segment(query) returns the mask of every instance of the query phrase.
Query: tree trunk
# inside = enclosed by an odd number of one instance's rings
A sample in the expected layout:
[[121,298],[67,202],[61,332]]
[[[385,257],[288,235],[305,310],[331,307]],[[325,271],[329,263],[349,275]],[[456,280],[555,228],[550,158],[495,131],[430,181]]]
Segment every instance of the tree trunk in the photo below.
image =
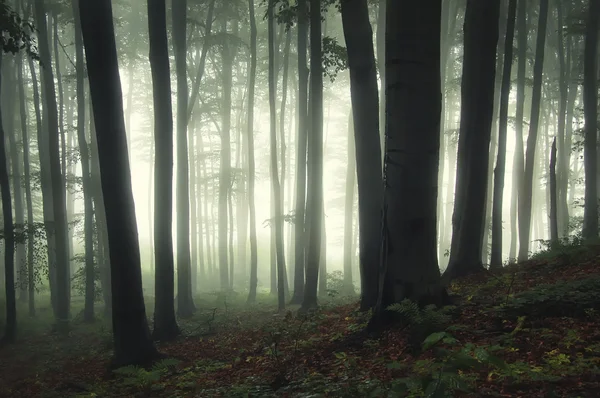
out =
[[421,304],[430,303],[440,304],[446,293],[441,284],[436,250],[437,244],[436,221],[437,203],[441,105],[440,44],[441,0],[426,2],[388,0],[387,7],[386,51],[386,133],[384,173],[383,247],[382,270],[380,277],[380,290],[375,315],[380,319],[388,305],[408,298]]
[[[5,342],[13,342],[16,337],[16,324],[17,320],[15,286],[14,264],[15,244],[14,228],[13,224],[10,186],[5,141],[5,134],[2,119],[2,113],[0,109],[0,187],[2,202],[3,223],[4,235],[4,260],[6,311],[6,320],[5,333],[2,339]],[[0,91],[1,93],[2,69],[2,59],[4,55],[0,49]]]
[[343,281],[344,293],[354,295],[354,290],[352,272],[353,248],[353,227],[354,205],[354,194],[356,182],[356,166],[353,115],[351,111],[348,122],[348,135],[347,158],[348,156],[346,175],[344,221],[344,246],[343,269]]
[[36,24],[39,31],[39,45],[40,59],[43,64],[42,69],[43,95],[45,99],[48,133],[49,157],[49,171],[52,189],[52,209],[54,217],[54,233],[56,249],[56,285],[57,289],[56,300],[56,316],[59,329],[64,330],[68,329],[70,313],[70,303],[69,278],[70,274],[69,267],[65,191],[65,181],[61,171],[61,165],[59,151],[59,128],[57,114],[57,107],[53,73],[51,66],[51,59],[47,35],[46,12],[43,0],[34,0]]
[[519,261],[524,261],[528,258],[531,226],[533,184],[533,175],[540,116],[541,102],[542,77],[544,59],[544,55],[549,4],[549,0],[540,0],[540,6],[536,44],[536,53],[533,70],[533,80],[531,114],[527,141],[524,172],[523,173],[523,182],[519,192],[519,208],[518,212],[519,224],[519,250],[518,257]]
[[79,12],[79,0],[72,0],[72,8],[74,19],[74,29],[76,58],[75,62],[76,74],[77,118],[77,136],[81,157],[82,175],[82,179],[84,202],[84,239],[85,261],[85,297],[84,320],[91,323],[95,318],[94,305],[96,295],[95,290],[94,252],[93,241],[93,210],[89,147],[86,139],[85,130],[85,81],[84,70],[85,66],[83,42]]
[[174,305],[175,296],[174,287],[174,264],[172,232],[173,210],[173,115],[171,97],[171,87],[167,32],[166,11],[166,0],[147,0],[148,16],[149,42],[150,49],[149,58],[152,76],[154,112],[154,139],[155,145],[154,180],[154,227],[155,283],[155,305],[153,338],[159,340],[171,340],[179,334]]
[[506,145],[508,125],[508,113],[509,99],[511,87],[511,78],[513,58],[513,45],[515,26],[517,0],[509,0],[504,56],[499,116],[498,152],[494,177],[493,192],[492,231],[492,240],[490,264],[490,269],[499,269],[502,265],[502,239],[503,229],[502,216],[505,174],[506,158]]
[[[358,187],[358,199],[361,283],[361,310],[367,310],[375,306],[377,300],[378,280],[377,268],[380,261],[381,237],[381,207],[383,196],[382,170],[377,160],[381,157],[381,146],[379,140],[378,97],[376,67],[372,41],[372,30],[369,21],[368,8],[366,0],[350,2],[342,2],[342,19],[348,52],[350,75],[352,109],[354,124],[355,153],[349,153],[348,156],[356,156],[356,168]],[[380,63],[383,78],[385,72]]]
[[[229,288],[228,251],[228,236],[227,232],[228,220],[228,198],[231,187],[231,145],[230,141],[231,117],[232,68],[232,57],[228,39],[224,38],[222,48],[222,116],[221,141],[220,172],[218,198],[218,250],[221,290],[226,292]],[[226,36],[226,21],[224,18],[222,29],[222,34]]]
[[515,149],[513,161],[513,170],[511,207],[510,211],[511,223],[511,238],[509,252],[509,258],[511,261],[517,258],[517,238],[519,233],[517,216],[519,209],[519,201],[522,194],[519,191],[523,185],[524,159],[523,136],[524,118],[525,86],[527,59],[527,5],[525,1],[519,1],[518,6],[517,21],[518,29],[517,44],[518,54],[517,77],[516,109],[515,114],[516,125],[515,130],[516,135],[515,140]]
[[589,5],[585,39],[583,95],[585,128],[584,151],[585,191],[585,199],[582,235],[584,239],[594,239],[598,237],[598,206],[596,166],[597,158],[598,109],[597,74],[598,35],[600,12],[600,3],[596,0],[590,0]]
[[180,317],[190,317],[195,312],[195,308],[192,295],[191,281],[189,208],[189,173],[187,135],[188,119],[187,115],[188,105],[187,65],[186,61],[187,49],[186,36],[187,14],[187,0],[174,0],[173,5],[173,42],[176,68],[177,86],[177,148],[176,197],[177,234],[177,312]]
[[550,162],[549,168],[550,178],[550,238],[551,242],[557,242],[559,238],[558,226],[557,203],[557,183],[556,162],[557,152],[556,137],[555,137],[552,144]]
[[322,59],[322,41],[321,0],[310,0],[310,47],[311,99],[309,103],[311,107],[311,129],[308,139],[308,162],[311,166],[308,174],[307,193],[307,203],[306,207],[310,220],[308,232],[308,241],[306,265],[306,281],[301,310],[306,311],[317,306],[317,288],[322,244],[321,239],[323,217],[323,82]]
[[35,286],[34,263],[34,244],[35,237],[32,196],[31,188],[30,155],[29,136],[27,122],[26,100],[24,87],[23,72],[24,65],[22,61],[22,56],[17,54],[18,79],[20,112],[21,120],[21,127],[23,150],[25,193],[27,212],[27,280],[28,302],[29,316],[35,316]]
[[444,280],[450,280],[483,270],[481,245],[486,214],[486,198],[488,179],[489,150],[493,117],[496,52],[498,40],[500,1],[494,0],[483,2],[468,0],[464,26],[464,55],[461,92],[461,117],[458,150],[458,157],[455,200],[453,217],[453,232],[449,264],[444,274]]
[[307,0],[298,0],[298,41],[297,45],[298,51],[298,129],[296,148],[296,171],[295,204],[294,231],[295,239],[294,244],[295,248],[294,259],[294,291],[290,304],[301,304],[304,297],[306,258],[306,232],[305,228],[307,163],[308,105],[308,72],[307,62],[308,16]]
[[115,347],[113,365],[116,367],[147,364],[157,358],[158,354],[152,342],[146,316],[142,285],[141,264],[135,210],[133,197],[122,101],[122,96],[114,31],[111,1],[99,0],[93,2],[85,1],[80,3],[80,14],[88,74],[96,128],[101,181],[105,207],[111,267],[112,303],[112,322]]

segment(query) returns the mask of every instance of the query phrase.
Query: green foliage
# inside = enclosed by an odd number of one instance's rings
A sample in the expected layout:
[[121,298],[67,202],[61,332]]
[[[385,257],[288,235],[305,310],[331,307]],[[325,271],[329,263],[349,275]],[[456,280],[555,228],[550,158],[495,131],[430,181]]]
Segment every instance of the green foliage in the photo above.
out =
[[453,307],[447,307],[439,309],[434,305],[429,305],[422,308],[416,303],[408,299],[406,299],[401,302],[390,305],[387,310],[393,312],[399,316],[402,323],[410,326],[411,344],[415,345],[421,342],[424,337],[428,336],[432,333],[444,330],[451,317],[448,313]]
[[500,307],[505,314],[516,315],[526,314],[533,317],[559,316],[582,317],[586,317],[592,311],[594,312],[600,310],[600,276],[572,281],[560,282],[553,284],[544,284],[536,286],[529,290],[516,294],[508,303]]
[[158,362],[149,370],[135,366],[128,366],[116,369],[113,372],[117,375],[122,377],[122,385],[126,387],[140,388],[146,390],[150,388],[154,384],[160,381],[161,378],[167,374],[181,362],[172,358],[167,358]]
[[35,59],[38,59],[34,36],[35,28],[32,22],[25,20],[8,5],[6,0],[0,0],[0,50],[4,53],[10,53],[15,54],[24,50],[27,54]]
[[[456,391],[469,392],[474,381],[469,372],[477,371],[483,367],[488,367],[501,370],[506,368],[506,364],[502,359],[492,354],[502,348],[497,346],[478,346],[469,342],[460,348],[458,340],[446,332],[435,332],[426,337],[422,344],[422,351],[432,350],[435,357],[422,360],[417,360],[412,367],[410,376],[396,379],[392,383],[391,396],[426,397],[436,398],[456,396]],[[388,363],[388,369],[392,370],[406,368],[406,364],[398,362]]]
[[535,253],[531,256],[531,260],[555,258],[556,257],[568,257],[585,252],[586,248],[585,242],[581,234],[570,235],[557,241],[545,240],[539,240],[543,247],[543,249]]
[[[76,292],[81,295],[85,295],[86,287],[85,255],[82,252],[73,256],[72,260],[76,263],[80,265],[76,270],[73,275],[71,281],[71,288]],[[95,300],[98,301],[102,300],[101,273],[100,268],[95,260],[93,265],[94,269],[94,286]]]

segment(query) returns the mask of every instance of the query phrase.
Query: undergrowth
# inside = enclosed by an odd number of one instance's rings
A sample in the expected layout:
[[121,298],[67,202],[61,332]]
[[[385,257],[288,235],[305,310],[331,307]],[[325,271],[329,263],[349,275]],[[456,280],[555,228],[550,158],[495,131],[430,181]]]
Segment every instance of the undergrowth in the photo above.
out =
[[[355,296],[346,293],[338,275],[330,275],[327,294],[320,299],[320,309],[301,316],[293,309],[277,314],[275,297],[259,293],[256,304],[245,304],[245,294],[205,293],[196,298],[198,311],[191,319],[179,320],[183,333],[177,341],[159,344],[159,350],[169,358],[148,369],[129,367],[107,373],[106,365],[110,359],[112,343],[110,323],[101,318],[91,326],[75,320],[68,339],[47,331],[52,311],[40,311],[36,320],[20,316],[20,333],[29,336],[0,353],[0,396],[108,396],[285,397],[476,397],[493,396],[562,397],[593,396],[600,387],[600,329],[598,312],[600,308],[600,247],[573,241],[539,254],[526,264],[507,266],[500,272],[482,274],[456,281],[449,287],[456,305],[440,308],[434,306],[420,307],[408,299],[387,308],[402,321],[380,334],[369,334],[367,327],[371,314],[359,311]],[[150,320],[153,303],[151,297],[147,303]]]

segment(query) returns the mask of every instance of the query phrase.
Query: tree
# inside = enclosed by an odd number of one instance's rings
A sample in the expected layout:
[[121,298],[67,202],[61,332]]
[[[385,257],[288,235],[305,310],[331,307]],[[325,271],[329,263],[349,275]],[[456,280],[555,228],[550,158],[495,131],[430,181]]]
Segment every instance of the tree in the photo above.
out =
[[176,200],[177,230],[177,285],[178,289],[177,298],[177,311],[180,317],[190,317],[195,310],[192,294],[191,279],[189,220],[189,175],[187,135],[188,116],[187,118],[188,106],[187,65],[186,61],[187,49],[186,36],[187,14],[187,0],[174,0],[172,4],[173,32],[173,42],[176,68],[177,88],[177,148]]
[[321,0],[310,0],[309,14],[310,18],[310,54],[311,58],[310,69],[311,98],[309,103],[311,108],[311,128],[308,137],[308,161],[311,165],[307,186],[307,214],[310,219],[308,234],[308,242],[306,264],[306,280],[301,310],[305,311],[317,306],[317,289],[322,244],[321,239],[323,216],[323,81],[322,58],[322,41]]
[[596,169],[597,155],[598,112],[597,73],[598,36],[600,12],[600,2],[596,0],[589,0],[589,6],[585,37],[583,94],[585,127],[584,150],[585,190],[584,219],[582,234],[585,239],[598,238],[598,205]]
[[[4,235],[4,261],[5,283],[6,305],[6,327],[2,342],[13,342],[16,337],[16,308],[14,262],[15,242],[10,185],[6,152],[5,137],[5,133],[2,121],[2,113],[0,109],[0,185],[2,204],[3,223]],[[6,50],[3,42],[0,42],[2,48],[0,48],[0,91],[2,87],[2,80],[1,76],[2,70],[2,59]],[[1,33],[4,33],[2,28]]]
[[76,89],[77,99],[77,137],[81,155],[82,175],[82,180],[84,200],[85,270],[86,287],[85,294],[85,301],[84,318],[88,323],[94,320],[94,316],[95,287],[94,283],[95,275],[94,267],[93,218],[93,208],[90,163],[90,155],[85,133],[85,102],[84,69],[85,65],[83,43],[81,32],[81,25],[79,15],[79,4],[80,0],[72,0],[72,7],[74,19],[74,26],[76,58],[75,62],[77,85]]
[[519,261],[525,261],[529,253],[529,249],[531,226],[533,183],[534,164],[540,116],[542,83],[547,21],[548,17],[549,0],[540,0],[540,7],[536,43],[536,52],[533,69],[533,80],[531,114],[529,128],[529,132],[527,139],[525,158],[525,164],[522,185],[519,190],[519,206],[518,211],[519,233],[519,246],[518,257]]
[[379,118],[377,76],[371,26],[369,20],[367,0],[344,0],[340,3],[348,56],[355,141],[355,153],[348,153],[348,156],[356,156],[356,166],[358,186],[359,235],[361,278],[361,309],[366,310],[375,306],[377,300],[378,278],[377,268],[380,256],[381,206],[383,193],[382,170],[378,161],[381,157],[381,147],[379,137]]
[[517,0],[510,0],[508,13],[504,54],[501,89],[498,141],[498,152],[494,174],[493,195],[492,226],[492,244],[491,251],[490,268],[500,268],[502,263],[502,214],[506,159],[506,147],[508,123],[508,109],[511,86],[511,77],[513,58],[513,45],[516,16]]
[[461,117],[458,148],[458,156],[454,210],[452,219],[453,231],[450,257],[448,266],[443,277],[448,280],[483,270],[482,259],[482,245],[486,214],[486,196],[488,180],[489,147],[491,138],[496,60],[496,49],[498,40],[500,0],[485,1],[469,0],[467,4],[464,26],[464,53],[461,92]]
[[56,266],[56,296],[55,313],[60,331],[68,329],[70,313],[70,269],[68,242],[64,175],[61,172],[61,164],[59,154],[59,130],[56,95],[54,83],[54,77],[51,65],[51,58],[48,41],[45,4],[43,0],[34,0],[36,22],[39,34],[39,51],[42,68],[42,77],[45,114],[47,121],[49,153],[49,165],[50,181],[52,189],[52,210],[54,221],[52,231],[55,237]]
[[296,143],[296,182],[294,235],[295,239],[294,246],[294,292],[291,300],[291,304],[300,304],[303,300],[305,279],[307,235],[305,219],[306,207],[307,146],[308,123],[308,79],[309,73],[307,65],[308,13],[307,0],[298,0],[297,14],[298,22],[297,32],[298,64],[298,131]]
[[346,174],[345,199],[344,216],[343,273],[343,288],[346,293],[354,294],[354,289],[352,273],[352,262],[354,255],[353,237],[354,193],[356,186],[356,159],[354,155],[355,151],[355,144],[353,120],[353,115],[351,111],[348,121],[347,167]]
[[111,0],[98,0],[92,2],[86,1],[80,2],[80,15],[96,132],[100,170],[100,175],[106,215],[106,226],[108,234],[111,270],[113,338],[115,343],[113,365],[117,367],[121,366],[146,364],[159,357],[152,341],[146,315],[142,286],[140,254],[128,156],[121,88],[114,31]]
[[255,196],[255,166],[254,143],[254,110],[255,88],[257,61],[257,32],[254,5],[254,0],[249,0],[250,36],[250,50],[251,54],[249,75],[248,92],[247,136],[248,148],[248,194],[250,239],[250,282],[248,302],[254,302],[256,298],[257,280],[257,269],[258,265],[257,256],[257,242],[256,219]]
[[274,21],[274,14],[275,0],[270,0],[268,4],[268,38],[269,48],[268,52],[269,56],[268,76],[270,119],[270,152],[271,178],[273,194],[275,218],[271,221],[275,223],[274,229],[276,248],[277,282],[278,309],[282,312],[285,308],[284,271],[286,266],[283,243],[283,223],[282,192],[280,184],[279,177],[277,154],[277,144],[276,93],[275,72]]
[[437,185],[439,160],[441,104],[440,54],[441,0],[422,2],[406,0],[387,0],[386,44],[386,134],[384,168],[383,264],[376,315],[380,315],[387,306],[407,298],[420,303],[440,303],[446,294],[441,284],[437,256],[436,214],[438,189]]
[[154,174],[154,236],[155,274],[155,305],[153,338],[160,340],[169,340],[174,338],[179,332],[174,310],[174,266],[172,232],[173,205],[172,201],[173,181],[173,116],[171,98],[171,88],[166,18],[166,0],[147,0],[150,55],[149,56],[153,82],[155,155]]

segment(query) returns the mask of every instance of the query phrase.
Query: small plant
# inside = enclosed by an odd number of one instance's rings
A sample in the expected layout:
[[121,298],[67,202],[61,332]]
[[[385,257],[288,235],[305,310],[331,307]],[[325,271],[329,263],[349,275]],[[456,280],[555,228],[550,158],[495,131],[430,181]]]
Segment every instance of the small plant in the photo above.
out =
[[413,345],[418,345],[424,338],[432,333],[444,330],[451,318],[447,313],[451,308],[438,309],[435,305],[430,305],[420,308],[418,304],[406,298],[402,302],[391,305],[386,309],[395,313],[401,318],[401,322],[410,327],[410,340]]
[[[467,343],[462,347],[457,347],[458,341],[451,335],[446,332],[431,333],[423,342],[422,351],[434,350],[434,358],[416,361],[412,369],[412,376],[397,379],[393,381],[391,389],[392,396],[425,397],[453,397],[457,391],[469,392],[473,378],[468,372],[478,370],[485,366],[500,369],[506,368],[504,361],[491,353],[502,348],[497,346],[477,346],[471,343]],[[393,362],[388,365],[389,369],[401,369],[407,366],[402,363]],[[454,350],[448,349],[455,346]]]
[[172,358],[167,358],[158,362],[149,370],[136,366],[127,366],[116,369],[112,372],[122,377],[123,377],[122,384],[127,387],[140,388],[148,393],[152,386],[156,383],[173,368],[181,362]]

